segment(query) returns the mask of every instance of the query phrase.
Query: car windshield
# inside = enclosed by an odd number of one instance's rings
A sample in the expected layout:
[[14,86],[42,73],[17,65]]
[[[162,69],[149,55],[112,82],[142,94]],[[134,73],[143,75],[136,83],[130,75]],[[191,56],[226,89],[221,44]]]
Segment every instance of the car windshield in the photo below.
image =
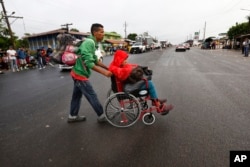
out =
[[134,46],[136,46],[143,45],[141,43],[135,43]]

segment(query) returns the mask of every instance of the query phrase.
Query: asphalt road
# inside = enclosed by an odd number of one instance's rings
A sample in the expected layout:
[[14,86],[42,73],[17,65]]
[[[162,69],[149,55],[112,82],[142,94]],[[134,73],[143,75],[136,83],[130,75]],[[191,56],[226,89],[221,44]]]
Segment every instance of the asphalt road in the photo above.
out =
[[[88,121],[79,123],[68,124],[67,119],[72,92],[73,84],[68,72],[60,72],[58,68],[47,67],[43,70],[33,69],[16,73],[8,72],[0,76],[0,167],[68,167],[72,166],[77,167],[154,167],[225,167],[229,166],[229,150],[250,150],[250,133],[249,129],[250,121],[250,85],[250,58],[245,58],[238,52],[223,50],[202,50],[195,48],[185,52],[175,52],[173,48],[146,53],[131,55],[129,61],[150,67],[154,71],[153,80],[157,88],[159,97],[167,98],[169,103],[175,104],[175,108],[169,115],[163,116],[156,114],[156,122],[150,126],[146,126],[140,121],[131,127],[123,129],[116,128],[107,123],[101,124],[97,123],[97,117],[87,101],[83,97],[80,114],[86,115]],[[101,102],[105,103],[107,91],[110,87],[110,80],[94,72],[90,79]],[[109,64],[113,56],[104,57],[104,64]]]

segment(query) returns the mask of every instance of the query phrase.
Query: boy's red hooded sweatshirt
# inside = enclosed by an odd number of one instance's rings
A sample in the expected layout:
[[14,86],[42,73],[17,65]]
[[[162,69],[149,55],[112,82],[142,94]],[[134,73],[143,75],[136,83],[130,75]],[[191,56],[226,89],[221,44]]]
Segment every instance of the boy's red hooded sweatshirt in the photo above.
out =
[[[133,68],[134,68],[139,65],[135,64],[129,64],[127,63],[123,65],[122,63],[128,58],[128,54],[124,51],[120,50],[117,50],[114,55],[113,61],[111,63],[109,67],[109,71],[111,71],[116,78],[119,83],[119,81],[121,82],[125,81],[129,76]],[[121,85],[117,86],[120,87],[120,86]]]
[[124,51],[120,50],[117,50],[114,55],[114,58],[109,67],[109,70],[114,74],[117,79],[121,81],[125,81],[129,76],[133,68],[134,68],[139,65],[135,64],[129,64],[127,63],[124,65],[121,64],[128,58],[128,54]]

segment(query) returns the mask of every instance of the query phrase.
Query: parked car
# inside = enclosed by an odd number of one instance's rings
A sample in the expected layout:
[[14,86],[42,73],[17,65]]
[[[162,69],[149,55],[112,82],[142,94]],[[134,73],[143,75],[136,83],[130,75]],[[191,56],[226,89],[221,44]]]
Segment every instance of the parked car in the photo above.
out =
[[[103,62],[103,59],[105,55],[105,52],[102,50],[98,49],[95,51],[95,55],[98,57],[99,61]],[[59,69],[62,71],[67,70],[71,70],[73,66],[70,66],[66,64],[59,64]]]
[[180,45],[177,45],[175,50],[176,52],[181,51],[185,52],[186,51],[186,47],[182,44],[178,44]]
[[144,43],[141,42],[137,42],[133,44],[130,50],[130,53],[142,53],[146,51],[146,46],[142,44]]

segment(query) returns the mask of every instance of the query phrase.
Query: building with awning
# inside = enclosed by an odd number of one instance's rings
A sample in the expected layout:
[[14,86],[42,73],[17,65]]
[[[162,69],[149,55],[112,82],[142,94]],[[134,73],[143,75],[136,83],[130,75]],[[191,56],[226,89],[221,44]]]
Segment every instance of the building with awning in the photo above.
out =
[[67,32],[67,30],[65,29],[57,29],[52,31],[44,32],[30,35],[23,37],[26,38],[28,41],[29,45],[29,49],[32,50],[36,50],[42,47],[46,48],[49,46],[51,46],[51,48],[56,48],[57,46],[57,38],[56,38],[59,34],[66,33],[70,34],[76,38],[81,40],[81,39],[90,35],[90,33],[79,32],[71,31]]

